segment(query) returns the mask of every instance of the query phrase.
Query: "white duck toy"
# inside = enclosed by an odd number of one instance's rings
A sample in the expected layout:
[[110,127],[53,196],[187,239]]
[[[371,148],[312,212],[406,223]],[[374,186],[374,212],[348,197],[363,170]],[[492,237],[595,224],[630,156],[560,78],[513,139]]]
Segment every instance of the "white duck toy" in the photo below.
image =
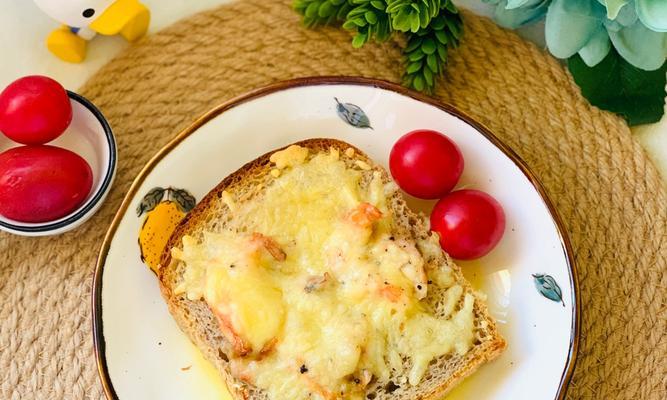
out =
[[93,38],[95,34],[110,35],[120,34],[127,40],[131,42],[140,38],[146,34],[150,20],[150,10],[137,0],[35,0],[36,5],[54,19],[64,25],[50,33],[46,41],[48,49],[55,55],[65,61],[75,63],[82,62],[86,56],[87,41]]

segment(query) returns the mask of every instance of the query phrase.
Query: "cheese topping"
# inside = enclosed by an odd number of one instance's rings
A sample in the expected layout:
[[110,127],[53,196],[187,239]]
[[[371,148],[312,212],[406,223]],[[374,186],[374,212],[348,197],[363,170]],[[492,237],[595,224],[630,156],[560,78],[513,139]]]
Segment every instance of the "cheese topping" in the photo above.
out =
[[236,203],[230,193],[225,190],[221,193],[222,199],[222,201],[228,206],[231,211],[235,211],[236,209]]
[[[270,158],[282,172],[259,196],[236,206],[234,216],[221,233],[206,233],[201,242],[184,236],[182,249],[172,249],[172,256],[186,264],[183,281],[175,290],[191,299],[204,299],[216,317],[222,332],[233,346],[233,354],[229,354],[231,370],[236,377],[267,391],[271,399],[364,399],[364,388],[373,377],[384,382],[396,374],[408,375],[409,384],[416,385],[420,382],[433,359],[449,353],[465,354],[473,344],[473,297],[456,284],[449,267],[425,273],[424,258],[433,248],[430,241],[416,243],[391,236],[393,222],[380,173],[375,171],[367,190],[360,187],[362,171],[348,168],[335,151],[317,154],[307,161],[308,149],[291,146]],[[446,290],[438,315],[422,300],[427,296],[429,279]]]
[[372,169],[370,165],[367,163],[361,160],[356,160],[355,163],[360,169],[368,171]]
[[299,165],[304,163],[308,155],[308,149],[297,145],[291,145],[285,149],[274,153],[270,157],[270,161],[275,164],[277,169],[282,169]]

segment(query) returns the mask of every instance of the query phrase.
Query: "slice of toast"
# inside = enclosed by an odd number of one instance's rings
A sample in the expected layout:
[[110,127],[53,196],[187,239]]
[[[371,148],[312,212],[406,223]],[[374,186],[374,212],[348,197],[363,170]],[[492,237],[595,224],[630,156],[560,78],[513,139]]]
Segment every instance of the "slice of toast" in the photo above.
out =
[[[229,193],[239,202],[247,201],[260,194],[274,179],[269,172],[274,168],[269,158],[277,149],[250,162],[227,177],[200,201],[174,231],[162,254],[159,278],[161,290],[171,312],[178,324],[209,361],[218,369],[235,399],[280,400],[285,399],[270,399],[266,392],[232,376],[228,354],[232,354],[232,346],[220,330],[217,319],[203,300],[188,300],[185,295],[177,294],[175,289],[182,280],[185,264],[172,258],[171,249],[181,246],[182,239],[186,234],[202,241],[204,232],[220,232],[233,217],[224,197]],[[415,399],[438,400],[463,379],[475,371],[483,364],[497,357],[506,346],[487,310],[486,306],[462,275],[461,271],[443,251],[431,247],[430,251],[420,247],[426,269],[451,268],[457,285],[463,287],[464,293],[474,295],[474,342],[469,351],[462,356],[453,351],[432,361],[420,383],[414,386],[408,384],[407,373],[393,374],[389,380],[383,381],[373,380],[366,389],[366,399]],[[362,152],[347,143],[332,139],[309,139],[295,144],[309,149],[310,156],[323,152],[329,152],[331,148],[338,149],[342,159],[352,169],[360,161],[371,169],[365,168],[360,182],[361,188],[369,185],[374,171],[379,171],[384,182],[392,182],[387,172]],[[408,208],[400,192],[396,190],[387,195],[387,204],[394,217],[394,235],[415,241],[428,242],[431,234],[423,217],[416,214]],[[442,305],[444,290],[433,284],[429,284],[429,295],[423,300],[437,314]]]

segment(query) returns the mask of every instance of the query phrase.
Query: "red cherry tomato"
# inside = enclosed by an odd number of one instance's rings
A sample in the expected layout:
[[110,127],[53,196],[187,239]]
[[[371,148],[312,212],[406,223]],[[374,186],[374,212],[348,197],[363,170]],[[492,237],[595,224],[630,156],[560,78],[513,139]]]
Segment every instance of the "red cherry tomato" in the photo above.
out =
[[443,196],[452,190],[457,183],[462,173],[464,166],[463,157],[457,145],[446,136],[438,132],[430,130],[418,130],[409,133],[400,138],[394,145],[391,151],[389,163],[391,173],[398,185],[406,192],[413,196],[424,199],[435,199]]
[[430,219],[431,229],[439,234],[441,247],[453,258],[467,260],[478,258],[487,254],[498,244],[504,233],[506,221],[504,212],[500,204],[491,196],[483,192],[475,190],[459,190],[451,193],[440,200],[433,209]]
[[68,150],[52,146],[41,145],[39,146],[22,146],[8,150],[0,154],[0,214],[9,219],[24,222],[46,222],[66,216],[82,204],[90,192],[93,178],[91,169],[87,162],[78,155]]
[[0,131],[14,141],[24,144],[43,144],[51,141],[61,135],[67,128],[71,122],[72,116],[72,107],[68,96],[64,88],[57,82],[50,78],[42,76],[28,76],[11,83],[0,95]]

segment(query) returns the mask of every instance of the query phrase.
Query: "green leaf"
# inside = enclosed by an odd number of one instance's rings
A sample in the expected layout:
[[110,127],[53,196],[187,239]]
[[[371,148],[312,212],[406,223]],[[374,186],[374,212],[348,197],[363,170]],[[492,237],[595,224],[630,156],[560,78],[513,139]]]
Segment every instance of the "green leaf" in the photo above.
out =
[[350,10],[350,6],[349,6],[346,1],[338,10],[336,17],[339,20],[344,20],[349,12]]
[[410,30],[411,32],[415,32],[419,31],[420,27],[420,20],[418,15],[413,15],[412,19],[411,17]]
[[376,14],[372,11],[367,11],[364,15],[366,20],[368,23],[373,25],[377,23],[378,22],[378,18]]
[[384,41],[388,39],[391,35],[391,31],[389,28],[389,24],[388,20],[379,20],[378,24],[377,25],[376,24],[377,28],[376,40],[380,41]]
[[347,20],[342,26],[344,29],[349,30],[353,30],[357,28],[357,25],[351,20]]
[[359,27],[363,27],[367,25],[367,21],[362,17],[358,17],[351,20],[349,20],[357,26]]
[[331,24],[331,23],[344,20],[350,8],[348,4],[348,0],[294,0],[293,7],[296,11],[304,16],[303,22],[306,26],[311,27],[317,25]]
[[421,10],[423,11],[419,13],[420,27],[421,29],[425,29],[429,24],[431,19],[431,17],[426,11],[428,10]]
[[624,117],[630,126],[658,122],[664,113],[665,90],[667,69],[667,61],[660,69],[653,71],[645,71],[633,66],[622,58],[613,47],[604,59],[594,67],[588,67],[578,54],[568,59],[568,67],[575,81],[581,88],[583,96],[588,99],[590,103],[602,109],[616,113]]
[[335,10],[334,6],[331,2],[327,1],[325,1],[319,6],[318,13],[319,17],[323,18],[327,18],[334,14],[336,10]]
[[405,32],[409,31],[411,26],[411,20],[407,14],[401,13],[400,13],[392,19],[393,28],[398,31]]
[[421,51],[428,55],[433,54],[436,52],[436,44],[435,42],[431,37],[427,38],[422,42]]
[[439,65],[438,60],[436,54],[431,54],[427,56],[426,61],[427,61],[427,65],[431,71],[435,73],[439,72],[439,68],[438,67]]
[[367,39],[367,35],[362,33],[359,33],[353,38],[352,45],[355,48],[359,48],[363,46],[366,43]]
[[408,53],[412,52],[413,51],[421,46],[422,40],[417,38],[412,38],[408,43],[407,47],[405,48],[405,52]]
[[414,52],[410,53],[408,57],[408,60],[412,62],[421,60],[422,59],[427,55],[423,52],[417,51]]
[[407,74],[411,74],[416,72],[420,70],[422,67],[422,62],[418,61],[414,62],[412,62],[407,66],[406,71]]
[[352,19],[356,17],[363,16],[366,12],[368,10],[364,7],[356,7],[352,9],[347,16],[347,20]]
[[445,62],[447,59],[447,48],[444,46],[439,46],[437,49],[438,55],[443,62]]
[[425,87],[425,84],[424,79],[422,76],[418,75],[414,77],[412,84],[415,89],[419,91],[424,91]]
[[435,31],[435,35],[437,39],[440,43],[444,45],[447,44],[448,40],[447,36],[445,32],[441,30],[437,30],[439,31]]
[[371,6],[378,10],[384,11],[386,6],[384,2],[382,1],[376,0],[374,0],[370,2]]
[[433,30],[440,31],[444,29],[446,24],[445,19],[446,18],[439,17],[434,19],[433,19],[429,27],[433,29]]
[[434,79],[433,72],[428,68],[424,68],[423,71],[423,75],[425,79],[428,86],[433,86],[434,84]]
[[460,39],[461,31],[461,21],[453,18],[447,18],[445,21],[448,28],[452,34],[456,39]]
[[319,3],[315,2],[312,2],[306,9],[305,13],[305,17],[310,18],[316,17],[318,15],[319,7]]

